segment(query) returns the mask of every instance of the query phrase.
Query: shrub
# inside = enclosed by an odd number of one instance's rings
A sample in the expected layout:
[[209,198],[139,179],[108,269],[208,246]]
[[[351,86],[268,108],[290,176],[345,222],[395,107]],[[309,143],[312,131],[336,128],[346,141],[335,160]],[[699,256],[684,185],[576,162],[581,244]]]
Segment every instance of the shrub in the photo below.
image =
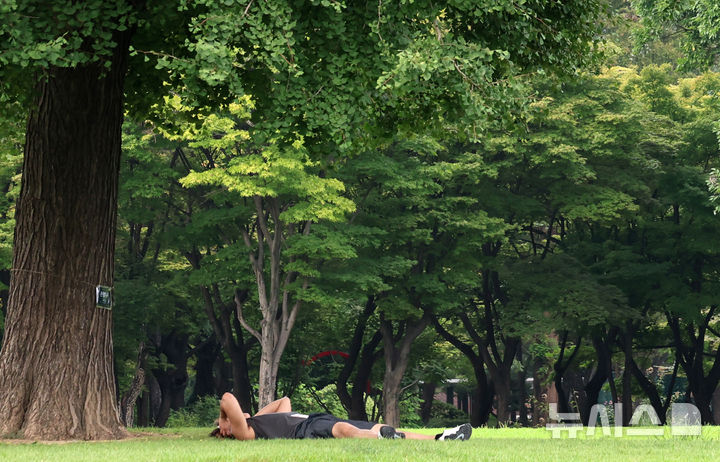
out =
[[439,428],[452,427],[464,423],[469,422],[469,417],[467,413],[450,404],[438,400],[434,400],[431,409],[431,417],[427,425],[432,428]]
[[328,412],[340,418],[347,418],[347,413],[343,407],[336,393],[336,387],[333,383],[321,389],[317,390],[313,387],[302,384],[298,386],[291,398],[293,410],[304,413]]
[[201,397],[196,401],[185,408],[171,411],[166,426],[171,427],[209,427],[213,425],[219,414],[219,402],[216,397],[209,395]]
[[407,396],[400,400],[399,404],[400,418],[400,426],[403,428],[419,428],[424,426],[419,413],[421,405],[421,398],[415,394],[408,394]]

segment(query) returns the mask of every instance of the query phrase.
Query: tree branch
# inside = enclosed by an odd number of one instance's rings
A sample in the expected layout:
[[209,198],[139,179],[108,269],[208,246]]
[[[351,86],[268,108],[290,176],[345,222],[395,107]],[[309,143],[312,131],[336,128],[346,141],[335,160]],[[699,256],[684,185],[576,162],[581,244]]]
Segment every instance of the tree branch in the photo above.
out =
[[239,290],[236,289],[234,299],[236,307],[236,315],[238,320],[244,328],[260,342],[262,342],[262,337],[260,333],[249,325],[245,319],[244,316],[242,307],[243,303],[240,298]]

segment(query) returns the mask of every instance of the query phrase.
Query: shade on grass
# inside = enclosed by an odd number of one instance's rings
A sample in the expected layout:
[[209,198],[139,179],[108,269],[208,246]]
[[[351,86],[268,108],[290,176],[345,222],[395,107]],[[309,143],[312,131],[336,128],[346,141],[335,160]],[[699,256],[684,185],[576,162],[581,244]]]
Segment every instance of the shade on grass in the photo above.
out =
[[[544,429],[475,429],[471,440],[466,442],[451,441],[447,442],[396,440],[307,440],[240,441],[207,438],[208,429],[183,429],[146,432],[129,440],[110,442],[37,443],[7,441],[0,443],[0,461],[109,461],[113,462],[176,461],[353,461],[478,461],[491,460],[514,461],[670,461],[674,460],[713,461],[720,459],[720,427],[705,427],[701,437],[673,437],[667,432],[665,437],[603,437],[601,432],[596,432],[596,437],[552,439],[550,432]],[[437,433],[432,429],[424,429],[422,433]]]

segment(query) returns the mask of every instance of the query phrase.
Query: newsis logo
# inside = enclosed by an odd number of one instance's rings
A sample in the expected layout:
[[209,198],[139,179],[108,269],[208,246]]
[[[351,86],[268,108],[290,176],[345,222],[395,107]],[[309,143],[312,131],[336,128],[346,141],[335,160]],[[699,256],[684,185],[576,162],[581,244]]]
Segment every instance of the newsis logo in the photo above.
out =
[[[626,427],[624,432],[622,424],[623,404],[617,403],[611,408],[617,418],[614,419],[614,426],[610,425],[608,407],[602,404],[596,404],[591,409],[585,434],[589,436],[594,436],[598,423],[604,436],[622,437],[627,436],[662,436],[666,433],[664,427],[660,426],[660,419],[652,406],[647,404],[639,405],[633,413],[630,423],[630,427]],[[672,436],[697,436],[701,434],[702,427],[699,409],[695,405],[688,403],[672,403],[670,411],[670,420],[669,424]],[[548,423],[545,428],[552,432],[552,438],[561,438],[566,434],[568,438],[577,438],[577,434],[585,428],[581,422],[580,413],[557,413],[557,403],[549,403],[549,418],[558,423]]]

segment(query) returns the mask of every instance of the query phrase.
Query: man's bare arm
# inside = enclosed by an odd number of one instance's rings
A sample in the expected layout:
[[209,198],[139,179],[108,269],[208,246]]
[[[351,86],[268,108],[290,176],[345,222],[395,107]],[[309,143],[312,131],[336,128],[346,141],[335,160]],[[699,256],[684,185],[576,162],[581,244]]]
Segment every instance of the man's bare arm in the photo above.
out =
[[[255,432],[248,424],[245,416],[236,398],[230,393],[225,393],[222,398],[220,404],[220,423],[221,431],[225,432],[229,431],[224,426],[225,422],[229,423],[231,433],[237,440],[250,440],[255,438]],[[229,436],[224,434],[223,436]]]
[[288,397],[284,397],[270,403],[257,412],[255,415],[260,415],[272,413],[285,412],[290,412],[292,411],[290,399]]

